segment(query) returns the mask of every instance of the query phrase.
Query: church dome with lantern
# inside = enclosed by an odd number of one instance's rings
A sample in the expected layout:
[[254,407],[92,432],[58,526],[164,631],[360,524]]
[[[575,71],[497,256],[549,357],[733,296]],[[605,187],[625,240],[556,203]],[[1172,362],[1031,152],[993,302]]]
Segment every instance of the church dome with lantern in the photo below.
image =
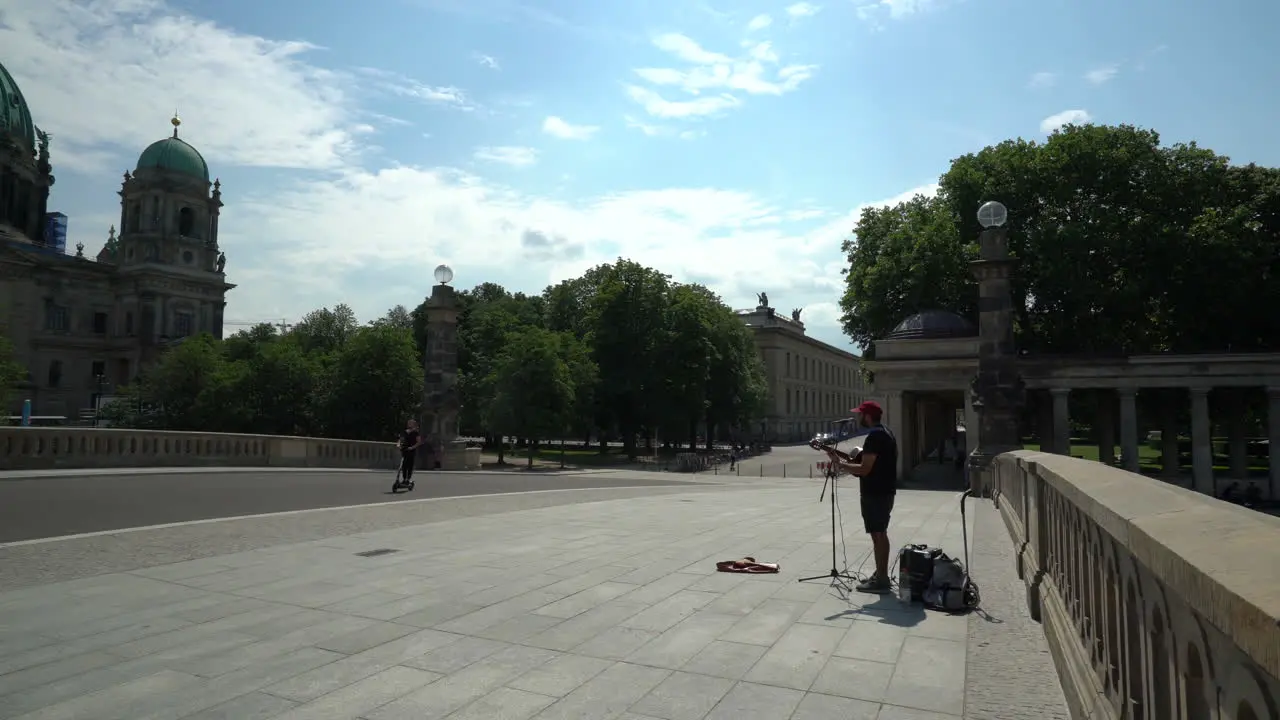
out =
[[176,115],[171,121],[173,128],[173,135],[149,145],[139,156],[135,172],[150,169],[157,169],[198,178],[205,182],[209,182],[209,172],[207,164],[200,152],[178,136],[178,129],[182,122]]

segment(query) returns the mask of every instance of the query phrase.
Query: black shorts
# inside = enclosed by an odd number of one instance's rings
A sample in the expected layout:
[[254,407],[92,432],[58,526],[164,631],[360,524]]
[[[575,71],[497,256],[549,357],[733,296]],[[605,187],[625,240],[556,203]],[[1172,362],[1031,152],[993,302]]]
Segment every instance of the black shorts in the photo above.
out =
[[895,494],[863,494],[861,498],[861,510],[866,533],[883,533],[887,531],[896,496]]

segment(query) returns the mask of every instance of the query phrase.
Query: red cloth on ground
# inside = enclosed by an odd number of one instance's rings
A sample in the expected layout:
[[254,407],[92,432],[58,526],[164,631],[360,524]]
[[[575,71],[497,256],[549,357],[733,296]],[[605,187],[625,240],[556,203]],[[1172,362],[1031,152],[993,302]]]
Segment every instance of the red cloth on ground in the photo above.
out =
[[721,572],[752,573],[756,574],[779,573],[779,565],[775,563],[761,563],[750,557],[745,557],[739,560],[729,560],[717,562],[717,570]]

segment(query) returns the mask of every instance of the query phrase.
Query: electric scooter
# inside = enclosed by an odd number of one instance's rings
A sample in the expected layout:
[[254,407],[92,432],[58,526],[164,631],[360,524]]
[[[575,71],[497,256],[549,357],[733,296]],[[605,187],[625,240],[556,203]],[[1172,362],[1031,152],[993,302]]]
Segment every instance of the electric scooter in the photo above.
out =
[[404,463],[407,461],[402,457],[401,462],[397,469],[395,479],[391,490],[393,494],[398,494],[400,490],[413,491],[415,486],[414,481],[404,479]]

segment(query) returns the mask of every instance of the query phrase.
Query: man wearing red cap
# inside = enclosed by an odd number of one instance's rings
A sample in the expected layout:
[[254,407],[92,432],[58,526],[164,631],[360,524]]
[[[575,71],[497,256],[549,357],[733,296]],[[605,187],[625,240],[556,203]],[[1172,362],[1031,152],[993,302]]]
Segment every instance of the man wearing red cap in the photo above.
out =
[[865,530],[871,537],[876,568],[875,575],[856,586],[860,592],[883,593],[890,591],[888,569],[890,546],[887,530],[896,495],[897,452],[896,439],[881,423],[883,411],[880,405],[873,401],[865,401],[852,411],[858,414],[860,426],[871,431],[866,435],[862,451],[853,460],[843,459],[834,451],[828,451],[829,459],[845,472],[860,477],[861,508]]

